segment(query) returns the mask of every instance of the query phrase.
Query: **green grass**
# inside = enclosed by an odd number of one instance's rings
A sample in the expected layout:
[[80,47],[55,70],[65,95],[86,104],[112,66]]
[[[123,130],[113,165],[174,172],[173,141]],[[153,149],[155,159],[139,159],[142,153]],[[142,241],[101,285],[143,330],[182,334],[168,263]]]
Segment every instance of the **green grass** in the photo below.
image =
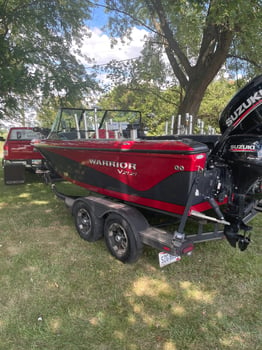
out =
[[135,350],[142,349],[179,350],[226,349],[230,350],[251,349],[261,349],[262,339],[262,319],[261,300],[262,280],[261,275],[262,257],[261,216],[254,219],[253,242],[245,253],[232,248],[224,241],[205,243],[197,245],[193,255],[162,269],[158,268],[157,251],[146,247],[142,256],[137,263],[131,265],[123,264],[111,257],[106,248],[103,240],[93,243],[85,242],[77,235],[72,218],[62,201],[57,200],[49,187],[42,183],[38,177],[28,173],[26,185],[3,185],[3,174],[1,168],[0,177],[0,344],[0,350],[26,350],[30,349],[53,350],[76,350],[80,349],[95,350]]

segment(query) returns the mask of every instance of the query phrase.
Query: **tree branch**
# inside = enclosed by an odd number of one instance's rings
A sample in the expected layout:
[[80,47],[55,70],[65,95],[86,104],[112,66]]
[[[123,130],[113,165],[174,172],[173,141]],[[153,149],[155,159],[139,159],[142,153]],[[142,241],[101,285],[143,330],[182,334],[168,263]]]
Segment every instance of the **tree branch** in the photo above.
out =
[[180,63],[176,62],[176,67],[180,70],[179,77],[180,83],[185,86],[187,82],[187,79],[183,71],[181,70],[180,65],[181,64],[185,71],[188,76],[191,74],[192,68],[189,61],[187,57],[183,52],[175,38],[169,25],[166,17],[162,2],[162,0],[146,0],[148,7],[151,12],[152,16],[154,16],[154,12],[156,12],[160,22],[160,26],[159,33],[166,39],[166,43],[169,47],[170,53],[172,50],[177,57]]
[[237,56],[239,55],[228,54],[226,58],[230,58],[239,59],[239,60],[247,62],[253,65],[257,68],[261,69],[262,68],[262,64],[257,63],[256,61],[252,60],[247,57]]
[[215,23],[209,18],[214,16],[213,12],[218,10],[212,8],[213,3],[211,0],[207,13],[206,20],[206,24],[204,28],[203,33],[201,45],[197,62],[194,69],[194,74],[198,74],[198,79],[202,75],[204,80],[204,75],[207,79],[207,83],[211,82],[213,78],[217,73],[226,59],[229,48],[232,42],[233,36],[233,32],[229,27],[227,18],[224,19],[224,23],[218,24]]
[[[176,107],[178,106],[177,102],[173,102],[169,99],[167,99],[160,94],[162,93],[158,93],[152,89],[148,88],[147,87],[147,91],[149,91],[149,93],[156,97],[160,100],[168,104]],[[132,91],[145,92],[145,91],[144,87],[140,88],[136,86],[137,87],[133,87],[129,85],[129,86],[126,87],[126,89]]]
[[140,25],[152,32],[156,34],[159,34],[156,30],[149,26],[144,22],[139,19],[128,12],[124,10],[122,10],[118,7],[116,6],[112,6],[112,1],[110,1],[110,5],[106,5],[97,3],[95,3],[92,1],[88,0],[87,2],[93,6],[98,7],[100,7],[106,9],[110,11],[114,11],[118,13],[122,14],[130,18],[135,22]]
[[[188,82],[188,79],[181,68],[181,64],[187,75],[190,75],[192,68],[186,56],[181,49],[178,43],[175,39],[166,19],[164,12],[163,6],[160,0],[145,0],[148,9],[151,14],[153,22],[156,12],[159,19],[160,26],[155,23],[155,27],[159,29],[154,29],[128,12],[119,8],[110,0],[110,5],[99,4],[92,1],[87,1],[94,6],[96,6],[125,15],[132,19],[133,21],[147,29],[151,32],[158,35],[162,39],[162,44],[164,44],[166,53],[169,59],[171,65],[173,69],[176,73],[177,77],[180,82],[181,86],[185,88]],[[175,54],[179,60],[179,62],[175,59]]]

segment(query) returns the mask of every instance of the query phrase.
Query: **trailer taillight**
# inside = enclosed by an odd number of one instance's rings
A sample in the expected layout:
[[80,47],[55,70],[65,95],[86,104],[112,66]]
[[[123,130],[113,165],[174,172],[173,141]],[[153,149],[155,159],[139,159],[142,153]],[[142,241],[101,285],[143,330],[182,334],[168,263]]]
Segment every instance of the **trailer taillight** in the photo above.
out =
[[193,244],[189,244],[185,246],[182,250],[182,254],[185,255],[191,255],[194,248],[194,245]]

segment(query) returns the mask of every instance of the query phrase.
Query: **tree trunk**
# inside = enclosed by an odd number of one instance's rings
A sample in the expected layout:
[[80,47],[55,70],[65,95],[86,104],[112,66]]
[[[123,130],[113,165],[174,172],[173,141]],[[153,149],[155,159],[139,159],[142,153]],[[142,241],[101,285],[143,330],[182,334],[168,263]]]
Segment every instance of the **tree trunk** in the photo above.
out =
[[[185,93],[184,97],[181,102],[178,111],[178,115],[182,115],[181,116],[183,119],[187,113],[191,115],[195,118],[197,115],[208,84],[209,84],[207,80],[201,79],[194,79],[191,83],[190,81],[186,90],[185,89]],[[177,132],[176,128],[175,126],[173,132],[175,133]]]
[[221,31],[219,35],[219,39],[217,41],[217,46],[215,50],[211,52],[208,51],[200,53],[197,64],[193,68],[191,74],[188,75],[188,82],[184,88],[184,97],[181,102],[178,113],[183,116],[187,113],[191,114],[193,117],[197,116],[202,100],[205,94],[207,88],[212,81],[216,76],[221,67],[224,63],[226,59],[227,54],[233,35],[231,31]]
[[188,87],[185,91],[185,93],[184,98],[183,98],[179,107],[178,113],[179,115],[183,116],[187,113],[195,117],[197,116],[199,108],[205,93],[207,86],[204,81],[198,81],[196,80],[192,82],[189,81]]
[[163,1],[159,0],[148,0],[147,3],[153,17],[156,12],[159,19],[159,24],[157,30],[161,37],[165,39],[164,43],[166,53],[175,76],[177,77],[184,92],[184,96],[181,102],[178,112],[182,116],[188,113],[196,117],[206,90],[208,86],[213,80],[224,63],[233,37],[233,32],[228,23],[228,18],[225,17],[223,22],[219,24],[214,21],[215,15],[218,9],[216,2],[210,2],[202,37],[202,39],[196,64],[192,65],[176,39],[175,34],[171,29],[166,15]]

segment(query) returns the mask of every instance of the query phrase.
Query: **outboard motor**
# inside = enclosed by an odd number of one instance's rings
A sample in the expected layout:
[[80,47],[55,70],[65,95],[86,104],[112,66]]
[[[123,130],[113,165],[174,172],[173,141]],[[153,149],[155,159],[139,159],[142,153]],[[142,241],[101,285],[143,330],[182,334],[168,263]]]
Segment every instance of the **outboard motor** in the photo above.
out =
[[[252,211],[254,207],[259,211],[259,199],[261,195],[262,171],[262,75],[255,78],[237,93],[228,104],[220,116],[219,123],[222,135],[220,139],[215,146],[210,156],[213,166],[219,166],[223,165],[226,176],[225,181],[226,183],[230,177],[230,183],[231,191],[227,190],[228,196],[228,204],[225,215],[226,220],[230,222],[230,226],[226,226],[224,233],[231,245],[236,247],[237,242],[240,250],[245,250],[250,242],[250,237],[247,233],[252,227],[245,225],[245,219]],[[244,235],[239,234],[239,230],[244,230]]]

